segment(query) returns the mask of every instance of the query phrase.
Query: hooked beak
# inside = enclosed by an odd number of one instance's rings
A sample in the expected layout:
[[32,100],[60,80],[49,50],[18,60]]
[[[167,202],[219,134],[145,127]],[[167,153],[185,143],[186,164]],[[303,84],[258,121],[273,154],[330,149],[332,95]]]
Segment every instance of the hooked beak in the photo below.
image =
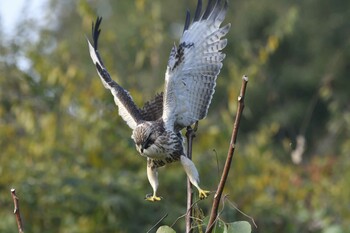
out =
[[144,149],[145,149],[143,144],[139,145],[136,145],[138,150],[142,155],[144,151]]
[[142,144],[140,150],[142,154],[145,148],[145,144]]

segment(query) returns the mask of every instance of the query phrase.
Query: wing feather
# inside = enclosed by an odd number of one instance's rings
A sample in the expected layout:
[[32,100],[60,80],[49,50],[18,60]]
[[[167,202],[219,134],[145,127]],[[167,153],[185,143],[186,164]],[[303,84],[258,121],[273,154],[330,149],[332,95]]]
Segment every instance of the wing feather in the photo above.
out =
[[202,2],[203,1],[199,0],[198,1],[194,17],[193,22],[195,22],[199,20],[200,18],[200,16],[202,8]]
[[153,99],[149,101],[144,104],[143,108],[140,109],[141,114],[144,120],[149,121],[153,121],[157,120],[162,117],[163,109],[163,93],[162,93],[155,95],[154,99]]
[[215,90],[217,76],[222,68],[222,62],[226,55],[220,51],[227,45],[227,39],[220,39],[226,35],[230,28],[230,24],[220,27],[225,17],[227,10],[227,0],[210,0],[203,15],[200,17],[201,6],[202,2],[199,0],[192,24],[188,25],[190,17],[187,13],[186,18],[185,29],[178,47],[174,46],[171,51],[165,76],[165,89],[163,105],[163,114],[162,116],[166,126],[171,128],[180,129],[196,122],[197,121],[206,117],[211,100]]
[[100,32],[99,28],[102,18],[98,17],[95,24],[92,25],[92,32],[93,42],[94,46],[93,47],[88,39],[89,52],[92,60],[95,66],[96,66],[97,72],[100,77],[103,84],[105,88],[109,89],[114,97],[114,100],[119,110],[119,114],[128,125],[131,129],[135,129],[138,123],[140,123],[143,119],[140,111],[135,104],[130,94],[111,78],[107,70],[103,64],[102,60],[97,49],[98,47],[98,40]]
[[190,24],[190,13],[188,9],[186,12],[186,18],[184,28],[183,32],[184,31],[188,30],[188,28]]

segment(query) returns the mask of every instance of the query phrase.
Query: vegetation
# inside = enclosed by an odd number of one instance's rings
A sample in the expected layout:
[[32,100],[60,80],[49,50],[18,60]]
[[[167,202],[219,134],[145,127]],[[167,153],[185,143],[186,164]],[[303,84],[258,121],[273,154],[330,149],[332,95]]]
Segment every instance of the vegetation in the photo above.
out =
[[[0,31],[0,232],[17,232],[10,189],[15,188],[20,200],[25,232],[145,232],[167,213],[161,224],[171,226],[178,232],[184,232],[184,219],[175,220],[186,212],[186,178],[179,163],[160,170],[160,193],[165,199],[156,204],[143,201],[144,194],[151,192],[146,176],[146,161],[138,155],[130,138],[131,132],[118,115],[110,93],[104,89],[89,58],[85,35],[90,36],[91,22],[99,15],[103,17],[100,51],[113,78],[131,92],[136,102],[140,105],[162,89],[166,64],[173,42],[178,41],[184,21],[186,7],[194,11],[196,1],[135,0],[131,1],[69,1],[47,0],[44,23],[31,20],[30,12],[25,13],[12,38]],[[350,169],[350,106],[349,102],[350,78],[350,2],[345,0],[330,1],[324,0],[296,1],[278,0],[230,0],[226,22],[232,22],[223,69],[219,77],[213,101],[207,118],[201,122],[194,143],[193,158],[201,175],[203,188],[215,190],[228,148],[241,78],[244,73],[250,77],[235,157],[224,193],[229,195],[222,204],[221,222],[251,221],[234,206],[255,219],[258,228],[252,227],[252,232],[316,232],[324,233],[350,232]],[[209,215],[212,196],[196,205],[197,218],[204,219]],[[291,155],[301,151],[302,162]]]

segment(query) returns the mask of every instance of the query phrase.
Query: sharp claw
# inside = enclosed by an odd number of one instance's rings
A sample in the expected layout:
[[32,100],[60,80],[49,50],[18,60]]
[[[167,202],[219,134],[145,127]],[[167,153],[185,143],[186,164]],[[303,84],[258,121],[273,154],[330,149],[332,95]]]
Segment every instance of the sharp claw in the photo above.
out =
[[210,191],[199,189],[201,190],[197,190],[199,191],[199,198],[202,200],[206,198],[210,195]]
[[155,195],[146,195],[145,200],[152,202],[161,201],[162,199],[162,197],[159,197]]

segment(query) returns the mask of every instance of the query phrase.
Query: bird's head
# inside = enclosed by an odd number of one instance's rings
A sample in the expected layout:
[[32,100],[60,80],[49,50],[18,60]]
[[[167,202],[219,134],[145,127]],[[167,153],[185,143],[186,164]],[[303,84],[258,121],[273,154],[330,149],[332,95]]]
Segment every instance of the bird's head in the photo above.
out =
[[144,122],[140,124],[134,129],[134,130],[132,134],[132,139],[134,140],[136,147],[137,151],[142,155],[146,154],[147,156],[147,149],[153,144],[156,139],[156,135],[153,131],[152,128],[153,128],[150,122]]

